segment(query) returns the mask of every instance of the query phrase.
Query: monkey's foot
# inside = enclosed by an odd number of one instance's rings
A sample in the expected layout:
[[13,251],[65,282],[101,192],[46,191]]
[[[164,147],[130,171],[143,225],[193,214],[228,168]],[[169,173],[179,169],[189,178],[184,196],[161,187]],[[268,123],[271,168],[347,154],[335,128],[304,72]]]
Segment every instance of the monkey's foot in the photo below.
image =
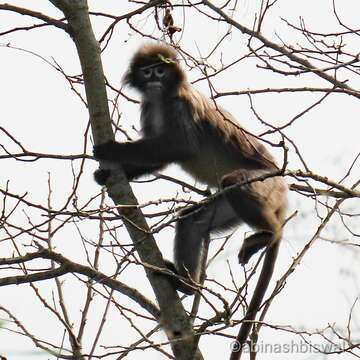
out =
[[238,256],[239,263],[244,266],[254,254],[271,243],[273,235],[270,231],[261,231],[250,236],[245,239],[241,249],[240,250]]
[[176,290],[181,292],[187,295],[192,295],[195,293],[195,289],[193,286],[187,285],[186,284],[186,279],[180,276],[175,266],[172,262],[168,260],[164,260],[166,267],[177,276],[167,275],[168,274],[164,275],[167,276],[171,282],[172,285]]

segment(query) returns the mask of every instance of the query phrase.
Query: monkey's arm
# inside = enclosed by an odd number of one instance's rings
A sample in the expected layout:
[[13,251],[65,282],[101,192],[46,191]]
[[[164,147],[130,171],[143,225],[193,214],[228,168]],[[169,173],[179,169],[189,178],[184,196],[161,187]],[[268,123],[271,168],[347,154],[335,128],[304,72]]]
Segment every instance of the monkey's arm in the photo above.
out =
[[94,146],[94,157],[99,160],[106,160],[116,162],[123,164],[135,165],[143,168],[158,166],[160,167],[173,162],[179,162],[184,161],[192,157],[194,153],[194,150],[192,145],[186,141],[179,141],[176,137],[172,138],[165,136],[159,136],[159,137],[139,139],[138,141],[121,143],[113,141],[103,144]]
[[166,165],[158,163],[160,164],[148,165],[148,166],[141,164],[123,164],[123,169],[126,175],[129,180],[140,177],[140,176],[148,174],[161,169]]
[[[133,164],[123,164],[122,166],[126,176],[130,182],[132,179],[148,174],[161,169],[164,165],[162,164],[155,165],[149,166],[142,166],[141,164],[137,165]],[[100,185],[105,185],[108,179],[111,174],[111,170],[109,169],[97,169],[94,173],[94,178],[96,182]]]
[[[185,160],[193,156],[194,151],[192,146],[181,141],[175,141],[169,142],[167,137],[146,138],[134,142],[120,143],[113,141],[103,144],[94,146],[94,157],[99,160],[103,160],[112,161],[121,164],[126,175],[129,180],[133,179],[160,169],[172,162],[176,162]],[[94,174],[95,181],[100,185],[105,185],[108,178],[111,172],[109,169],[97,169]]]

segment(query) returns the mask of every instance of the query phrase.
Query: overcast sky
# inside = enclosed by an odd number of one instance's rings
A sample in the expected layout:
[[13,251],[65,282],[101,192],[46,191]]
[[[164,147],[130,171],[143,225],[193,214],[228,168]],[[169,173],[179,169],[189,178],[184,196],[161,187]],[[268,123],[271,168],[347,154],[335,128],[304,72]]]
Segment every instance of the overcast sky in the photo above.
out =
[[[9,131],[29,150],[55,154],[78,154],[82,152],[83,138],[88,119],[86,108],[71,90],[64,77],[50,65],[54,58],[67,74],[76,75],[80,73],[78,58],[72,40],[62,31],[49,27],[25,32],[20,31],[0,38],[0,125]],[[324,241],[318,241],[288,281],[285,289],[271,306],[265,321],[313,330],[335,323],[340,327],[346,327],[350,308],[359,294],[359,282],[354,269],[360,269],[358,253]],[[359,151],[359,102],[348,96],[340,95],[330,97],[287,130],[287,135],[293,139],[312,170],[337,181],[343,176]],[[53,203],[55,208],[63,204],[62,189],[68,190],[72,183],[70,166],[60,161],[42,161],[26,164],[2,159],[0,177],[0,186],[10,179],[11,192],[22,194],[27,191],[34,202],[46,203],[47,175],[51,171],[54,194]],[[284,41],[295,45],[299,41],[304,41],[299,34],[285,25],[281,17],[297,25],[299,17],[303,17],[309,28],[316,32],[332,32],[340,30],[332,11],[332,0],[279,0],[269,13],[263,32],[274,42]],[[273,87],[329,85],[313,76],[298,78],[281,77],[268,71],[259,71],[254,62],[248,61],[219,77],[214,81],[217,91],[227,91]],[[299,209],[299,214],[287,228],[274,277],[278,279],[288,267],[292,259],[315,232],[321,220],[316,216],[314,203],[292,193],[290,197],[290,213]],[[176,8],[173,13],[176,23],[183,28],[181,46],[195,56],[204,55],[214,46],[225,27],[215,22],[211,23],[197,13]],[[276,126],[287,122],[324,95],[293,93],[287,95],[271,94],[253,96],[253,101],[257,111],[266,121]],[[129,57],[144,40],[124,23],[118,25],[108,48],[102,53],[106,78],[118,89]],[[0,303],[10,308],[33,330],[42,335],[48,334],[47,319],[39,304],[32,303],[33,293],[25,286],[0,288]],[[229,281],[226,260],[236,269],[236,256],[246,227],[242,227],[224,252],[208,270],[208,275],[220,282]],[[255,119],[246,96],[220,98],[219,103],[227,108],[248,128],[258,134],[265,128]],[[0,330],[0,353],[10,359],[25,360],[34,355],[32,345],[28,340]],[[218,67],[221,60],[227,63],[246,52],[247,37],[235,30],[222,46],[223,58],[218,53],[210,59]],[[141,202],[174,196],[174,187],[163,182],[154,184],[134,184],[135,192]],[[89,2],[91,11],[107,12],[119,15],[137,7],[124,1],[94,1]],[[359,27],[359,5],[357,0],[338,1],[338,10],[347,25]],[[251,27],[260,1],[240,0],[235,17],[241,24]],[[0,31],[35,23],[31,18],[0,10]],[[205,337],[200,346],[206,359],[215,359],[226,351],[223,339]],[[23,6],[57,18],[62,16],[48,1],[38,0],[20,1],[7,1],[14,5]],[[138,106],[119,99],[123,123],[138,126]],[[97,166],[95,161],[88,161],[80,194],[95,193],[98,189],[91,177]],[[358,241],[335,221],[323,234],[331,240]],[[156,235],[165,258],[172,258],[171,229]],[[261,339],[270,342],[290,341],[291,335],[262,328]],[[259,355],[257,359],[321,359],[322,355],[299,354]],[[137,17],[138,25],[149,31],[154,28],[153,36],[159,37],[151,18],[145,23],[148,12]],[[79,245],[59,242],[58,247],[75,260]],[[104,333],[110,338],[106,343],[116,343],[116,333],[120,330],[118,321]],[[94,16],[93,23],[96,34],[101,34],[108,22]],[[140,274],[130,284],[144,288],[145,295],[151,295],[151,289],[144,284]],[[292,150],[289,155],[289,169],[297,169],[301,165]],[[360,38],[346,38],[349,50],[360,49]],[[166,173],[191,181],[174,166]],[[205,80],[194,85],[208,96],[209,88]],[[348,183],[360,176],[359,166],[355,166]],[[347,202],[353,213],[360,210],[358,202]],[[189,78],[193,81],[200,77],[196,69],[189,72]],[[360,89],[359,79],[355,77],[349,81],[354,88]],[[11,143],[0,132],[0,143]],[[155,352],[147,359],[160,359],[161,355]],[[273,150],[280,162],[282,151]],[[165,340],[165,335],[158,334],[157,341]],[[121,334],[122,339],[128,336],[130,342],[132,334]],[[353,230],[359,230],[354,221],[351,225]],[[91,237],[93,226],[86,230]],[[74,229],[70,229],[68,235],[72,238]],[[126,90],[133,97],[137,97],[136,93]],[[128,359],[140,359],[134,354]],[[342,355],[341,359],[347,360],[350,356]],[[360,319],[354,315],[355,325]],[[241,268],[236,275],[241,278]],[[109,97],[114,98],[115,94],[110,92]],[[98,326],[95,319],[92,325]]]

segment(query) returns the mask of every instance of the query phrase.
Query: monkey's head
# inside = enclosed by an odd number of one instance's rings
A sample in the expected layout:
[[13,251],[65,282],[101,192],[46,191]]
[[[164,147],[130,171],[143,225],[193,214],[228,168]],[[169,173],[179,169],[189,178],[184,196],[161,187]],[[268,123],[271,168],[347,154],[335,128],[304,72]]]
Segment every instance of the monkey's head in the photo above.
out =
[[128,70],[124,77],[124,83],[129,85],[139,91],[144,95],[149,95],[154,93],[158,93],[164,95],[170,95],[177,91],[179,85],[185,81],[185,76],[178,63],[176,56],[176,52],[171,48],[167,46],[159,44],[148,44],[141,47],[135,54],[132,59]]

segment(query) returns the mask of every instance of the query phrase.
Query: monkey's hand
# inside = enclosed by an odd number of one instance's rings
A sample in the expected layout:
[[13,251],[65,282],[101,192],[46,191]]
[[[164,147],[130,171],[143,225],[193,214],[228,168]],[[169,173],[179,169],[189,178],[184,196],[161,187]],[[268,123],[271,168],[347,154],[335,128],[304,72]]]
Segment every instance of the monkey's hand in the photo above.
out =
[[120,144],[115,141],[109,141],[109,142],[97,145],[94,145],[93,150],[93,152],[95,159],[99,160],[103,160],[116,161],[118,158],[118,149]]

